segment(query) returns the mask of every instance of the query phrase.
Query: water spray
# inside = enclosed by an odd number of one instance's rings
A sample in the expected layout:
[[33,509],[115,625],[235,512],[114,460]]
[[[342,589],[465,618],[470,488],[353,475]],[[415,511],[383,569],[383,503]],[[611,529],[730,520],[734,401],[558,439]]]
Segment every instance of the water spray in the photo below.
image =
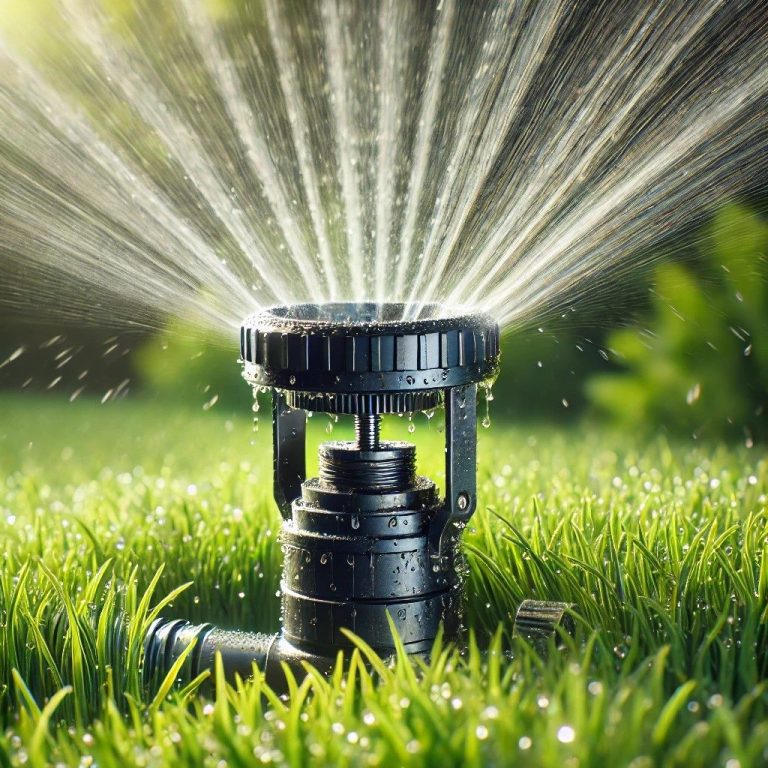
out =
[[[476,510],[476,398],[478,385],[495,378],[499,364],[499,327],[493,319],[481,313],[446,315],[443,307],[424,304],[415,318],[406,320],[408,307],[395,303],[333,303],[280,306],[249,317],[242,325],[240,343],[245,378],[255,389],[272,392],[274,496],[283,520],[280,537],[284,558],[281,586],[283,623],[281,632],[274,635],[220,629],[212,625],[157,619],[145,638],[145,678],[148,683],[164,675],[194,640],[184,676],[192,678],[214,666],[216,652],[220,653],[227,676],[249,677],[254,663],[263,670],[268,683],[280,689],[286,684],[281,661],[302,675],[302,661],[324,671],[331,668],[340,649],[352,649],[351,631],[384,657],[395,653],[394,629],[408,653],[428,654],[441,626],[445,639],[459,641],[462,624],[461,532]],[[381,438],[382,416],[428,411],[442,405],[445,409],[445,487],[442,497],[432,479],[416,475],[416,448],[412,443]],[[307,412],[354,416],[354,441],[329,441],[318,446],[319,477],[307,479],[305,461]],[[529,637],[550,636],[557,626],[574,631],[567,605],[526,600],[519,610],[515,625]]]

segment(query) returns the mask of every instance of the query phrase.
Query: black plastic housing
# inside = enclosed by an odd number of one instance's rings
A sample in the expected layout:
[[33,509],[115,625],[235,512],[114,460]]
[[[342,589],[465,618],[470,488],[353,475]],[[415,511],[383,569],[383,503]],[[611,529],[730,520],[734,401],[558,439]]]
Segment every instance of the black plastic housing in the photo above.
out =
[[[483,313],[446,316],[442,308],[427,304],[412,320],[410,308],[399,304],[323,304],[276,307],[248,318],[240,331],[244,377],[253,387],[272,390],[273,422],[274,496],[284,521],[279,535],[285,559],[281,584],[283,625],[280,636],[230,632],[184,622],[158,622],[149,633],[145,649],[150,678],[156,669],[166,669],[193,639],[197,642],[187,665],[191,674],[211,666],[214,652],[221,651],[228,673],[246,675],[252,662],[263,668],[272,682],[281,677],[281,660],[296,668],[306,661],[328,669],[339,650],[353,645],[346,631],[353,632],[384,657],[395,650],[394,631],[410,653],[428,653],[441,626],[447,640],[460,638],[462,602],[459,536],[476,508],[476,385],[496,375],[499,356],[499,329],[494,321]],[[415,474],[415,447],[409,443],[381,441],[380,415],[432,408],[445,404],[445,487],[442,496],[432,481]],[[306,410],[355,415],[356,441],[323,443],[319,449],[319,477],[306,478]]]

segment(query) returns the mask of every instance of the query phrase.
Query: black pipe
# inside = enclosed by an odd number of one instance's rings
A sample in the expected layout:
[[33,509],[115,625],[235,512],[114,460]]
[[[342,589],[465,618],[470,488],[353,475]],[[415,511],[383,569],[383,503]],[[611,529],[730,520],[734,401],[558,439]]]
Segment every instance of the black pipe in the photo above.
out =
[[237,676],[247,680],[252,674],[254,665],[262,671],[268,684],[277,691],[285,691],[286,683],[281,662],[285,662],[296,675],[303,674],[302,662],[307,662],[324,672],[329,670],[333,660],[301,651],[291,646],[278,635],[222,629],[206,623],[196,625],[183,620],[166,620],[161,618],[154,621],[146,635],[144,645],[143,681],[148,690],[157,689],[176,659],[194,640],[196,644],[179,673],[179,678],[187,683],[205,671],[214,671],[216,653],[220,654],[227,679],[231,681]]

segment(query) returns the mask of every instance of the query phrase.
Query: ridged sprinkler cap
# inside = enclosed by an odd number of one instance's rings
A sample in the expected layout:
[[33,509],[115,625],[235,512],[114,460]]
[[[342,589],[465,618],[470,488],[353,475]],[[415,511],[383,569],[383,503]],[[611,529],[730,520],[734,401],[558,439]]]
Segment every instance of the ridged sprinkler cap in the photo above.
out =
[[245,365],[244,376],[253,385],[284,390],[288,406],[313,411],[356,414],[403,413],[429,409],[439,405],[444,389],[484,381],[497,375],[499,355],[499,327],[491,317],[483,313],[447,315],[444,307],[433,304],[423,305],[416,319],[408,319],[409,307],[404,303],[351,303],[299,304],[274,307],[247,317],[241,328],[241,356]]

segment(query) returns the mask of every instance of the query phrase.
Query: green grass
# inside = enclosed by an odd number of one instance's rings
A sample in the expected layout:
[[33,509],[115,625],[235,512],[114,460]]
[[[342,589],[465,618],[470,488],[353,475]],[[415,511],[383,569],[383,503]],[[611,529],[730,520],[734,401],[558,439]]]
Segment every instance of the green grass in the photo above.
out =
[[[0,577],[0,765],[167,765],[248,766],[262,761],[298,765],[521,765],[582,766],[723,765],[733,768],[768,764],[768,461],[761,451],[654,443],[638,446],[627,436],[591,430],[517,429],[498,424],[480,434],[480,509],[466,532],[468,651],[437,646],[430,666],[402,657],[392,664],[363,665],[364,647],[329,680],[311,674],[282,700],[256,679],[208,696],[203,690],[142,691],[139,675],[141,635],[155,612],[257,630],[276,630],[279,619],[278,517],[270,502],[270,453],[268,423],[254,436],[247,417],[192,413],[141,403],[100,405],[6,396],[0,402],[0,539],[4,564]],[[579,638],[570,648],[540,656],[510,633],[514,612],[524,596],[570,601],[580,605]],[[424,473],[440,478],[441,436],[421,418],[416,433]],[[125,613],[128,619],[116,633],[116,618]],[[321,421],[312,439],[324,438]]]

